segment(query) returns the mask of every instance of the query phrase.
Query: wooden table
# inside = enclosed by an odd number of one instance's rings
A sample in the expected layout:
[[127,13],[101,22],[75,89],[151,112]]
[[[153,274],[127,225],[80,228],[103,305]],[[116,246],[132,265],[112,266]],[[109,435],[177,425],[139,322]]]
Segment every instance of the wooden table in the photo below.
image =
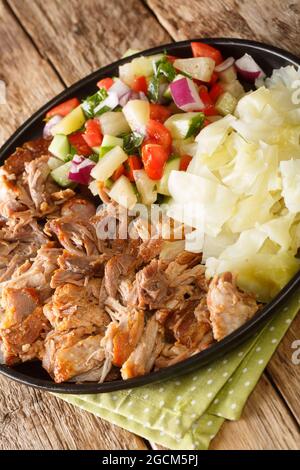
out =
[[[63,89],[92,71],[118,58],[129,48],[144,49],[175,40],[197,37],[241,37],[259,40],[285,48],[300,56],[300,0],[213,0],[110,0],[47,0],[0,0],[0,80],[4,80],[7,85],[7,105],[0,105],[0,140],[1,144],[19,125],[44,103]],[[152,445],[143,439],[80,410],[76,409],[46,393],[25,387],[0,377],[0,449],[147,449]],[[226,423],[211,445],[211,449],[300,449],[299,432],[300,404],[299,367],[292,364],[292,341],[299,339],[300,321],[299,315],[281,344],[248,402],[240,422]]]

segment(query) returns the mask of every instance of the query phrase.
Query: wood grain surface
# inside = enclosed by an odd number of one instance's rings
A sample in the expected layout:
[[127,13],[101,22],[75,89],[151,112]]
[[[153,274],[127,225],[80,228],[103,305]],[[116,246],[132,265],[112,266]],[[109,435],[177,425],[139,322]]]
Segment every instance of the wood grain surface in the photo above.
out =
[[263,376],[250,397],[245,407],[242,417],[239,421],[231,422],[227,422],[221,429],[212,443],[211,449],[222,450],[248,449],[251,450],[274,450],[278,449],[285,450],[296,450],[300,448],[300,438],[299,429],[294,419],[290,414],[284,402],[280,401],[276,392],[267,378]]
[[[300,55],[299,29],[300,13],[299,1],[280,2],[276,0],[237,1],[157,0],[113,0],[109,2],[102,0],[48,0],[47,4],[41,0],[0,0],[0,80],[6,81],[8,92],[7,105],[0,105],[0,144],[26,118],[42,104],[62,90],[64,85],[69,85],[97,68],[118,58],[129,48],[143,49],[174,40],[203,36],[240,37],[255,39],[281,46]],[[148,444],[136,436],[48,395],[12,382],[2,377],[0,381],[0,449],[146,449]],[[267,448],[278,449],[299,448],[299,431],[296,424],[300,414],[299,366],[293,365],[291,343],[299,338],[300,320],[298,316],[267,368],[267,374],[261,380],[249,400],[242,418],[239,422],[226,423],[212,445],[212,449],[256,449]]]
[[43,56],[49,60],[59,73],[67,86],[100,67],[120,58],[128,48],[143,49],[171,41],[170,37],[139,0],[116,1],[110,2],[99,0],[88,0],[83,1],[73,0],[53,0],[46,2],[42,0],[8,0],[19,20],[30,35]]
[[147,0],[147,4],[153,11],[161,23],[173,38],[177,40],[200,37],[236,37],[257,40],[285,48],[296,54],[300,55],[299,31],[300,27],[300,3],[296,0],[287,0],[283,1],[277,0],[191,0],[187,1],[177,0]]

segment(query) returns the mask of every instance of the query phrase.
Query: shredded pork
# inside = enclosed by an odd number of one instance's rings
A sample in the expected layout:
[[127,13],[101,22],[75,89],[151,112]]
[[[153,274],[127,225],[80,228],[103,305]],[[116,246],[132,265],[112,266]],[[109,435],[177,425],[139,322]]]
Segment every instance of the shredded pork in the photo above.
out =
[[171,234],[160,221],[153,227],[146,219],[129,217],[126,210],[108,201],[96,210],[95,204],[78,191],[59,188],[51,178],[48,163],[48,142],[41,139],[26,144],[7,159],[0,171],[0,361],[9,365],[28,360],[39,360],[55,382],[74,381],[102,381],[121,376],[125,380],[177,363],[207,348],[238,328],[255,314],[259,307],[254,297],[239,290],[230,272],[216,277],[210,282],[205,278],[204,267],[201,263],[201,255],[183,251],[184,242],[176,240],[175,233],[182,233],[182,225],[171,223]]

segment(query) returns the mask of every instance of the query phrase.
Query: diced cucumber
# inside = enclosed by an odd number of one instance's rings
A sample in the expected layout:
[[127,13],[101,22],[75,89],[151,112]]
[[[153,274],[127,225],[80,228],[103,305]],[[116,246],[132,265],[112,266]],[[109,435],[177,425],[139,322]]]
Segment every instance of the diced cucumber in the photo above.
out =
[[101,158],[107,153],[115,147],[113,146],[101,146],[99,149],[99,158]]
[[231,93],[227,92],[224,92],[218,99],[216,103],[215,107],[219,114],[223,116],[233,113],[235,109],[237,104],[237,100]]
[[52,135],[61,134],[68,135],[80,129],[84,125],[85,121],[85,116],[83,111],[80,105],[74,109],[67,115],[57,124],[51,129]]
[[173,158],[166,163],[163,174],[162,178],[159,181],[157,185],[157,189],[158,193],[168,196],[170,196],[170,193],[168,187],[168,181],[171,171],[174,170],[178,171],[180,166],[180,158]]
[[245,94],[245,91],[239,80],[234,80],[229,83],[226,83],[222,84],[222,85],[224,92],[227,91],[232,94],[235,98],[239,99],[241,96]]
[[137,202],[137,197],[134,189],[128,178],[126,176],[122,175],[113,185],[109,193],[110,198],[112,199],[122,206],[129,209],[133,208]]
[[209,82],[215,67],[215,62],[213,59],[206,57],[196,57],[198,58],[176,59],[173,64],[176,69],[187,74],[193,78],[206,82]]
[[70,145],[67,136],[62,134],[56,134],[53,139],[48,149],[51,154],[63,161],[66,161],[68,156],[70,152]]
[[148,56],[146,57],[142,56],[134,59],[130,62],[120,66],[119,69],[119,78],[125,83],[129,86],[132,86],[134,80],[136,76],[142,76],[151,77],[154,72],[153,64],[163,57],[163,54],[158,54],[156,55]]
[[113,148],[103,156],[92,170],[90,175],[98,181],[106,181],[123,162],[127,160],[128,156],[126,154],[120,146],[117,146]]
[[98,117],[103,135],[107,134],[113,136],[118,136],[130,132],[130,128],[126,119],[122,112],[107,112]]
[[48,165],[51,170],[53,170],[64,164],[63,163],[62,160],[59,159],[55,157],[50,157],[48,160]]
[[166,128],[167,127],[171,134],[173,139],[184,139],[189,137],[198,133],[204,121],[204,117],[203,113],[195,112],[187,112],[185,113],[175,114],[166,120],[164,124]]
[[67,187],[71,185],[73,183],[68,177],[70,170],[72,161],[70,161],[58,167],[52,171],[51,170],[51,175],[54,180],[59,186],[63,187]]
[[221,72],[219,72],[219,77],[222,82],[227,83],[233,82],[233,81],[237,79],[237,74],[234,65],[232,65],[232,66]]
[[109,151],[116,146],[124,147],[123,146],[123,139],[110,135],[104,135],[101,146],[97,147],[93,147],[93,151],[101,158]]
[[195,140],[194,138],[189,138],[184,140],[180,139],[173,139],[172,143],[172,147],[175,153],[181,156],[184,155],[188,155],[192,156],[192,157],[196,155],[198,148],[198,144]]
[[141,202],[146,205],[151,205],[156,201],[157,197],[157,189],[156,191],[157,182],[149,178],[145,171],[146,170],[134,170],[133,173],[137,189],[141,197]]
[[171,100],[172,98],[172,96],[170,87],[169,85],[163,94],[163,98],[167,100]]
[[103,136],[103,138],[101,146],[104,147],[111,147],[118,146],[123,147],[123,139],[111,135],[107,135],[107,134]]
[[150,105],[148,101],[138,100],[130,100],[123,108],[123,113],[132,131],[139,132],[141,134],[145,134],[146,130],[146,126],[149,121],[150,117]]

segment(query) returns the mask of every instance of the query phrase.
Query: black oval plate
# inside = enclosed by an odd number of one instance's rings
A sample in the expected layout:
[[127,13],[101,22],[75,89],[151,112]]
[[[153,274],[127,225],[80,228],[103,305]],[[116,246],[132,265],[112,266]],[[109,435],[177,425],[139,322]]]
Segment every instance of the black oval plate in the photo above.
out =
[[[190,358],[172,366],[144,376],[125,381],[117,380],[101,384],[95,382],[79,384],[71,383],[55,384],[38,362],[25,363],[11,368],[0,364],[0,373],[21,383],[38,388],[54,392],[80,394],[100,393],[141,386],[157,381],[173,378],[196,369],[207,364],[230,351],[255,333],[265,322],[271,318],[287,299],[300,285],[300,272],[298,272],[282,291],[253,318],[233,333],[204,351],[195,355]],[[57,104],[74,96],[81,98],[97,91],[96,83],[101,77],[118,75],[118,66],[140,55],[149,55],[158,53],[166,50],[169,54],[181,57],[191,57],[190,41],[198,41],[213,45],[220,49],[225,58],[231,56],[238,58],[247,52],[251,55],[269,76],[274,68],[288,65],[300,66],[300,59],[287,52],[274,47],[252,41],[237,39],[210,38],[212,39],[197,39],[159,46],[120,60],[98,70],[71,86],[45,105],[20,127],[0,149],[0,164],[14,151],[16,147],[31,139],[41,136],[44,124],[43,119],[47,111]]]

